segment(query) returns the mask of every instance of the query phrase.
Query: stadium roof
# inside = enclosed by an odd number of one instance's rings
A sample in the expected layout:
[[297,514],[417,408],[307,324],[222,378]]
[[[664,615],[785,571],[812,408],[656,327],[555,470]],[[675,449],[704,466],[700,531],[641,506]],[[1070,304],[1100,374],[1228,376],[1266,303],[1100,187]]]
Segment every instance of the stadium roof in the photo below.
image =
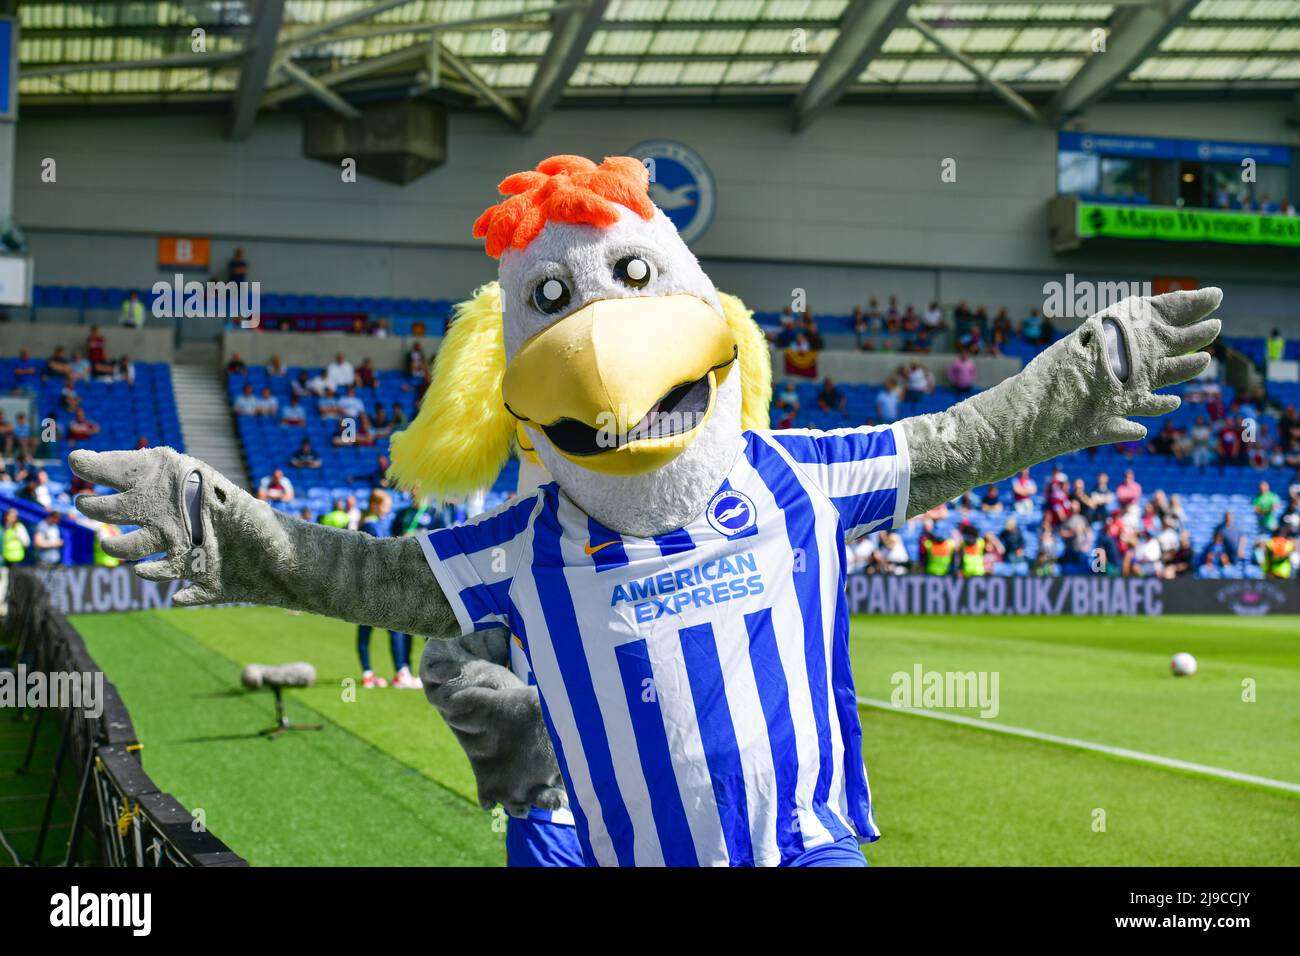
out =
[[1104,96],[1293,94],[1300,89],[1300,0],[1116,0],[1110,3],[914,3],[903,0],[194,0],[74,3],[57,0],[25,0],[20,6],[22,107],[230,103],[237,131],[247,133],[259,109],[325,105],[347,115],[367,97],[422,94],[495,108],[525,129],[533,128],[556,103],[767,100],[790,103],[795,127],[804,126],[834,102],[909,95],[940,97],[996,96],[1032,118],[1059,119]]

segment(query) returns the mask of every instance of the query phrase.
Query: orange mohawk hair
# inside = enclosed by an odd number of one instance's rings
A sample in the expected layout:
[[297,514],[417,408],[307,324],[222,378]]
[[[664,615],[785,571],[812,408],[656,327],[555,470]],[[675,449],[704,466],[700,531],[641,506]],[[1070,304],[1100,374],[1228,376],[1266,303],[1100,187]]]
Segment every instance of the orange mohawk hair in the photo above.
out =
[[487,255],[497,259],[507,248],[522,250],[552,221],[607,227],[617,222],[619,215],[614,204],[625,206],[647,220],[653,217],[654,207],[648,196],[648,171],[640,161],[631,157],[607,157],[599,166],[584,157],[559,154],[543,160],[534,170],[517,173],[500,182],[499,192],[508,198],[486,210],[474,223],[473,236],[484,239]]

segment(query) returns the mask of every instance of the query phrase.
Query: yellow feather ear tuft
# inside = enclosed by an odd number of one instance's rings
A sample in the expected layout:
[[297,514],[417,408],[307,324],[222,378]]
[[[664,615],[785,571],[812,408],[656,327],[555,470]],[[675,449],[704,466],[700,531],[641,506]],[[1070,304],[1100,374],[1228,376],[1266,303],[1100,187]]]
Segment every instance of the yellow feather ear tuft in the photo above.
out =
[[462,494],[491,485],[508,458],[516,424],[502,401],[502,381],[506,365],[499,283],[494,281],[479,288],[472,298],[455,306],[455,317],[434,359],[432,380],[418,413],[408,428],[392,436],[390,476],[396,484],[420,495]]
[[719,291],[718,295],[727,322],[737,343],[740,369],[742,376],[742,430],[766,431],[770,429],[770,405],[772,393],[771,354],[766,335],[753,319],[752,313],[739,298]]

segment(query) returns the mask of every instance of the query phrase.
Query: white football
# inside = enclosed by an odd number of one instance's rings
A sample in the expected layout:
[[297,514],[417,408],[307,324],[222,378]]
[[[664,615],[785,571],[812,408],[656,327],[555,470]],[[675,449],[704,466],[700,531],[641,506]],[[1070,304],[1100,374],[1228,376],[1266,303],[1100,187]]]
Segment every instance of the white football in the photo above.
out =
[[1178,677],[1194,675],[1197,671],[1197,663],[1194,657],[1190,654],[1186,652],[1180,652],[1175,654],[1171,660],[1171,670],[1174,676]]

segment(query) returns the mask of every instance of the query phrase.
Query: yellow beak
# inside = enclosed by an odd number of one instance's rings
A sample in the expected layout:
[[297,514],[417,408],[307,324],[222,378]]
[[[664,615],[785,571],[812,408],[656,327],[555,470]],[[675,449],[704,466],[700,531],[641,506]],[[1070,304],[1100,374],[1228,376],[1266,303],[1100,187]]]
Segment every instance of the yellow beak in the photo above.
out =
[[675,458],[698,435],[712,412],[717,390],[735,362],[737,345],[725,319],[702,299],[688,295],[597,300],[535,335],[520,348],[505,371],[502,389],[506,406],[536,440],[547,440],[564,458],[601,473],[629,475],[655,470]]

